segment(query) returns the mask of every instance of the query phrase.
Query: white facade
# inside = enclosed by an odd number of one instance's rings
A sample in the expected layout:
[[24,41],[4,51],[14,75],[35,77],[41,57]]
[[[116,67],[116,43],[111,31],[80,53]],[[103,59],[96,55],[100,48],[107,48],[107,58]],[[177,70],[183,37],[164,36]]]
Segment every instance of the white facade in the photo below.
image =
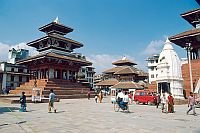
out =
[[90,87],[93,88],[94,88],[94,73],[95,75],[94,67],[88,66],[84,66],[86,67],[82,67],[80,71],[84,76],[86,80],[87,78],[87,81],[90,83]]
[[158,73],[157,82],[157,87],[158,85],[157,91],[162,93],[163,92],[172,93],[173,97],[179,99],[183,99],[183,80],[181,70],[181,62],[177,54],[174,50],[172,46],[170,41],[167,39],[164,46],[162,51],[159,56],[157,68],[157,75]]
[[18,65],[5,62],[0,62],[0,90],[2,90],[6,88],[11,89],[16,89],[14,88],[19,87],[20,84],[28,81],[29,75],[30,75],[27,70],[27,67]]
[[148,71],[149,75],[148,82],[151,83],[152,81],[156,81],[157,75],[158,75],[157,72],[157,68],[159,55],[152,55],[154,56],[150,57],[147,59],[148,63],[147,68],[148,66]]

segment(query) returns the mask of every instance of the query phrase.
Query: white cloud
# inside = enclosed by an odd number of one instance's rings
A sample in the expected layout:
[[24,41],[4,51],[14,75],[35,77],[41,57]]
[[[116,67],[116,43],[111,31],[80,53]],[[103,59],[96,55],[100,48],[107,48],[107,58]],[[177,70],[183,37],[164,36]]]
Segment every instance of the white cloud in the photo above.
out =
[[29,55],[33,55],[37,54],[37,50],[36,52],[35,48],[30,47],[26,45],[27,44],[23,42],[15,45],[5,44],[7,43],[1,43],[0,41],[0,60],[3,61],[7,61],[8,59],[8,53],[11,48],[19,49],[17,48],[21,49],[25,49],[29,50]]
[[162,40],[154,40],[150,42],[142,53],[144,55],[149,56],[155,54],[159,54],[161,51],[164,45],[164,41]]
[[3,61],[7,61],[8,56],[8,52],[10,48],[10,45],[9,44],[5,44],[0,42],[0,60]]
[[35,48],[28,46],[27,46],[25,42],[23,42],[16,45],[10,47],[12,48],[19,49],[24,49],[29,50],[29,55],[32,56],[38,54],[38,53]]

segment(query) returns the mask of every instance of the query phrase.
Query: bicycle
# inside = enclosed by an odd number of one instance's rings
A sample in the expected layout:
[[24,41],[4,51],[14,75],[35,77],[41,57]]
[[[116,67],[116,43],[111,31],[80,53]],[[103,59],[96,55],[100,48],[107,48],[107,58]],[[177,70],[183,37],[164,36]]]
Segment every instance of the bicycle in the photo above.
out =
[[122,109],[122,111],[126,111],[129,112],[129,108],[128,103],[126,104],[124,108],[120,107],[118,102],[114,102],[114,108],[115,112],[119,112],[120,109]]

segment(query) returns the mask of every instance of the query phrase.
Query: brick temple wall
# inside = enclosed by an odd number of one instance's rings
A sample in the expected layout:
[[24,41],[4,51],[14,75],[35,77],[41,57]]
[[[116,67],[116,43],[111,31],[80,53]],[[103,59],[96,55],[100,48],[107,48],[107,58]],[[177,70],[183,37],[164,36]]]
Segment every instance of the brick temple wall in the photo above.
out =
[[[184,85],[183,86],[185,90],[186,94],[186,96],[189,96],[190,90],[191,92],[190,81],[189,66],[188,64],[183,64],[181,70],[182,68],[182,76],[184,81]],[[200,59],[195,59],[197,60],[191,60],[192,75],[193,83],[194,89],[196,85],[198,80],[200,77]]]

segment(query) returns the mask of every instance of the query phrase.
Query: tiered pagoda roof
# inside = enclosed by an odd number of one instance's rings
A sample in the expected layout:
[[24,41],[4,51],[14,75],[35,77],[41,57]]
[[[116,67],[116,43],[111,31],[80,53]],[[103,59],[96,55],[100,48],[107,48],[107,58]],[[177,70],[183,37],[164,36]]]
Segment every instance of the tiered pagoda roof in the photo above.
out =
[[48,34],[55,33],[63,35],[67,35],[66,34],[71,32],[74,30],[72,28],[65,26],[56,21],[55,21],[53,22],[52,22],[43,26],[39,28],[39,30]]
[[83,47],[83,44],[81,43],[65,37],[63,36],[73,31],[73,29],[69,27],[63,25],[58,22],[58,19],[55,20],[55,21],[48,24],[38,29],[46,34],[47,35],[43,37],[36,40],[32,41],[26,44],[29,46],[34,47],[40,52],[43,51],[50,49],[55,49],[60,50],[66,52],[71,52],[74,50],[72,49]]
[[[92,63],[88,61],[84,60],[86,59],[81,59],[73,57],[61,55],[53,53],[46,53],[42,54],[39,54],[35,56],[30,57],[22,60],[17,61],[16,64],[23,64],[34,61],[45,59],[49,59],[51,58],[59,61],[63,60],[62,61],[70,62],[68,63],[74,62],[78,63],[84,66],[91,65],[92,65]],[[41,61],[40,63],[42,63]]]
[[116,84],[113,86],[112,87],[112,88],[116,88],[127,89],[141,89],[145,88],[143,87],[139,84],[132,81],[131,82],[129,81],[127,82],[120,82]]
[[127,57],[123,57],[122,59],[112,63],[114,65],[118,66],[122,66],[126,65],[129,66],[136,65],[138,64],[134,63],[126,58]]
[[25,64],[29,62],[31,62],[35,60],[47,59],[48,60],[49,58],[61,60],[61,61],[77,63],[82,66],[85,66],[92,65],[92,63],[88,61],[86,61],[85,57],[79,54],[74,53],[70,53],[74,50],[73,49],[82,47],[84,45],[81,43],[65,37],[63,36],[73,31],[73,29],[69,27],[63,25],[59,23],[58,19],[57,17],[55,21],[48,24],[39,28],[39,30],[46,33],[46,36],[40,38],[35,40],[28,43],[26,44],[29,46],[34,47],[40,52],[38,55],[27,58],[16,62],[18,64]]
[[140,76],[148,76],[148,73],[145,72],[134,67],[130,66],[118,66],[113,68],[112,68],[105,71],[103,73],[107,74],[111,73],[115,75],[132,74],[134,74]]
[[119,81],[118,80],[113,78],[114,79],[110,79],[104,80],[96,84],[96,85],[101,86],[112,86],[118,83]]
[[196,27],[196,25],[200,23],[198,17],[200,14],[200,9],[198,8],[199,9],[195,9],[182,14],[180,15],[193,26]]
[[188,43],[191,43],[191,46],[195,49],[200,48],[200,20],[199,22],[200,18],[200,8],[194,10],[192,10],[182,14],[180,15],[194,27],[196,28],[194,29],[192,29],[178,34],[170,37],[169,40],[174,43],[182,47],[184,47],[188,46]]

